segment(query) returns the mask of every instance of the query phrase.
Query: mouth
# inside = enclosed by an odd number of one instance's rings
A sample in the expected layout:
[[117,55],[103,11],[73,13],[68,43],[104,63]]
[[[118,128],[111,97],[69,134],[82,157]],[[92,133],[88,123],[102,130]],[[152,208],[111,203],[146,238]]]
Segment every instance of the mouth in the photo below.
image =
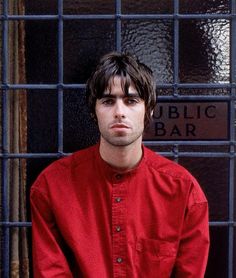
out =
[[127,129],[131,128],[127,125],[123,123],[116,123],[111,125],[111,129]]

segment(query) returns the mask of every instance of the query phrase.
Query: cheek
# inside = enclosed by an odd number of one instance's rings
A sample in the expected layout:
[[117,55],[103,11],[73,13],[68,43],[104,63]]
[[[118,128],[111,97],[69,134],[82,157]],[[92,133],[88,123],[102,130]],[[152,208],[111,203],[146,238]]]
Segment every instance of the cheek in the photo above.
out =
[[101,112],[100,110],[96,110],[97,124],[98,122],[99,129],[103,129],[104,128],[108,125],[110,117],[107,116],[107,113]]
[[140,115],[139,119],[143,121],[144,121],[145,117],[145,109],[144,108],[142,109],[141,110],[139,114]]
[[95,111],[97,119],[100,120],[101,120],[103,112],[102,114],[102,112],[100,107],[95,107]]
[[95,113],[98,126],[100,126],[101,121],[101,117],[99,111],[98,113],[97,109],[95,109]]

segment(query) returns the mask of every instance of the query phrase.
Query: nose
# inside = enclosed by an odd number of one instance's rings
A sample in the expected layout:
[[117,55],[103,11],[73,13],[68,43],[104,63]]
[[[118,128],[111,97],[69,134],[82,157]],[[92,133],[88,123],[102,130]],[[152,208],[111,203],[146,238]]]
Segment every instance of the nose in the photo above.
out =
[[122,100],[117,100],[115,105],[114,108],[114,116],[117,120],[117,118],[120,119],[125,118],[125,106]]

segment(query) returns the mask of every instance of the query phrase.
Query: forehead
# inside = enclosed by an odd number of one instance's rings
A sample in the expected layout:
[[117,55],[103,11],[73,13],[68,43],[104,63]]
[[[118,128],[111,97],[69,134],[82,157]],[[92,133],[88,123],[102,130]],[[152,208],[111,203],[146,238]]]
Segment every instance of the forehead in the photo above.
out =
[[126,94],[124,95],[133,94],[137,94],[137,91],[134,84],[133,83],[130,79],[131,78],[123,77],[123,78],[119,76],[115,76],[109,79],[108,85],[104,93],[105,94]]

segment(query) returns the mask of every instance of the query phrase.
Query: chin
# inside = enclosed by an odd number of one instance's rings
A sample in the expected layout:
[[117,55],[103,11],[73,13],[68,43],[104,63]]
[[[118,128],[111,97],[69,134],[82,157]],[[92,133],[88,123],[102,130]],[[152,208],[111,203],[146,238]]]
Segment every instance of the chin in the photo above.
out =
[[139,141],[142,136],[143,135],[138,133],[135,135],[131,136],[127,136],[127,134],[119,136],[116,134],[117,135],[105,134],[101,134],[103,140],[110,145],[120,147],[124,146],[128,146],[138,141]]
[[129,146],[130,145],[136,142],[138,140],[136,139],[135,139],[131,140],[133,139],[123,138],[118,138],[114,139],[114,138],[110,140],[107,140],[108,143],[114,146],[121,147]]

